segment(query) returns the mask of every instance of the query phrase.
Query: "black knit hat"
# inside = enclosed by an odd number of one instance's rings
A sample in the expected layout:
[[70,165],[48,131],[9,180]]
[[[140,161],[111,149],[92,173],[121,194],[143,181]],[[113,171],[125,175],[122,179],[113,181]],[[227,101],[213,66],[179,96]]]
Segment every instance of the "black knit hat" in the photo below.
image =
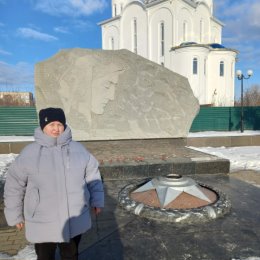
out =
[[39,116],[40,126],[42,130],[43,130],[46,125],[54,121],[58,121],[64,125],[65,128],[66,124],[66,120],[64,112],[61,108],[54,108],[50,107],[50,108],[43,109],[39,111]]

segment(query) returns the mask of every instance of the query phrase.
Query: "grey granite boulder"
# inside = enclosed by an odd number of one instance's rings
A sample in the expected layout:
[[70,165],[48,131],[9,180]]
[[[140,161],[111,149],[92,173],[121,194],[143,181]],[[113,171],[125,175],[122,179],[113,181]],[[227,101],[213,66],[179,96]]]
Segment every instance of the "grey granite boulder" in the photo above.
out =
[[66,114],[68,123],[73,131],[74,140],[142,139],[147,138],[175,138],[187,136],[193,120],[199,109],[199,104],[192,91],[187,79],[159,65],[126,50],[115,51],[83,49],[76,48],[63,50],[47,60],[36,64],[35,71],[36,99],[36,105],[38,112],[41,108],[50,107],[62,107]]

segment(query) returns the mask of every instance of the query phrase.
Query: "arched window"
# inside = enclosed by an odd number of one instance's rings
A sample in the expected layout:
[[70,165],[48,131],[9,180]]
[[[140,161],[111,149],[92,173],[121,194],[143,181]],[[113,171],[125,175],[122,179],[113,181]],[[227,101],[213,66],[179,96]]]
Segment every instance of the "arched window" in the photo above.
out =
[[114,13],[116,17],[117,15],[117,6],[118,5],[114,4]]
[[187,40],[187,23],[185,20],[183,23],[183,42],[186,42]]
[[203,33],[204,27],[203,29],[204,24],[203,26],[203,21],[201,18],[200,23],[200,43],[204,42],[203,41]]
[[110,39],[110,49],[113,50],[114,50],[114,38],[112,36]]
[[198,73],[198,59],[197,58],[193,58],[193,75],[197,75]]
[[137,20],[138,19],[134,18],[133,23],[133,52],[137,54]]
[[163,57],[165,52],[165,33],[164,22],[161,22],[160,25],[160,56]]
[[221,61],[220,64],[220,74],[219,74],[222,78],[224,75],[224,61]]

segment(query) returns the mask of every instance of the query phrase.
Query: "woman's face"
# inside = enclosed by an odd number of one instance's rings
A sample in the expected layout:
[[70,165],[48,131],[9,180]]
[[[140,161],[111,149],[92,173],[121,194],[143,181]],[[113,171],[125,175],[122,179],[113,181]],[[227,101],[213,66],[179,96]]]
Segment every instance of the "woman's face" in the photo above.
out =
[[64,125],[58,121],[54,121],[48,124],[44,127],[43,131],[46,135],[56,138],[64,132]]
[[114,100],[115,88],[115,87],[117,83],[118,77],[117,75],[113,75],[108,79],[104,77],[96,80],[95,81],[92,87],[92,93],[91,108],[92,112],[96,113],[97,114],[103,114],[105,107],[110,100]]

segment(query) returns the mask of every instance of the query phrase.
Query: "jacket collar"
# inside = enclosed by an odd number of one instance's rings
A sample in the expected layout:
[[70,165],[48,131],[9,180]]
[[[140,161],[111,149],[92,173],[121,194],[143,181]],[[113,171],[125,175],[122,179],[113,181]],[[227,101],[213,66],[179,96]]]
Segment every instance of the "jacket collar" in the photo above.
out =
[[65,130],[61,135],[56,138],[49,136],[43,133],[42,129],[39,127],[35,129],[34,137],[36,142],[40,144],[42,146],[50,147],[55,146],[62,146],[68,144],[72,139],[71,129],[70,129],[68,125],[67,125]]

